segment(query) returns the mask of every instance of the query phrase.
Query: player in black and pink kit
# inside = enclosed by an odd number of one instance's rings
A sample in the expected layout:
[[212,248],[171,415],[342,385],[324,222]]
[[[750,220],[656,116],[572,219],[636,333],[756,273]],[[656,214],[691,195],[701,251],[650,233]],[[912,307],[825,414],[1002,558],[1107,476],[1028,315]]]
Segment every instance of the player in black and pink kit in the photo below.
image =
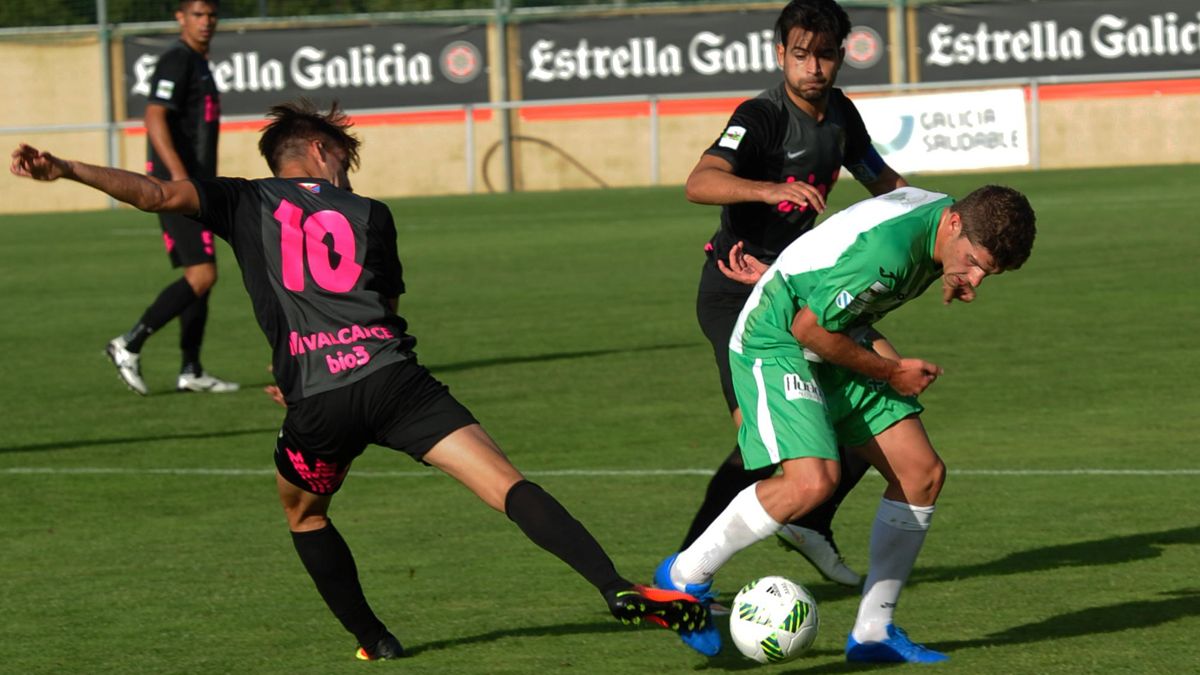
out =
[[[220,115],[219,93],[209,67],[208,52],[217,24],[219,0],[180,0],[175,17],[180,27],[180,40],[160,56],[151,77],[144,120],[147,132],[147,174],[162,180],[216,177]],[[237,391],[238,385],[205,373],[199,358],[207,320],[209,300],[217,275],[214,234],[187,214],[159,213],[164,245],[173,268],[183,268],[183,276],[163,289],[128,332],[112,339],[105,350],[124,383],[137,394],[146,395],[149,390],[141,374],[140,354],[145,342],[172,319],[179,317],[182,366],[175,385],[178,391],[219,393]]]
[[[847,14],[834,0],[793,0],[782,10],[775,27],[776,51],[785,81],[738,106],[716,141],[706,150],[688,178],[686,190],[689,201],[722,206],[720,226],[706,246],[696,305],[699,324],[713,348],[723,392],[736,429],[742,423],[733,388],[728,357],[730,338],[739,315],[762,271],[793,241],[812,228],[843,165],[875,196],[908,184],[876,153],[856,107],[834,84],[844,56],[843,43],[851,28]],[[845,585],[858,585],[862,578],[845,564],[834,543],[831,524],[836,507],[869,467],[865,461],[842,452],[842,484],[826,504],[779,531],[780,542],[804,555],[825,577]],[[740,449],[735,445],[710,482],[680,550],[686,549],[741,490],[772,474],[773,467],[748,472],[743,469]]]
[[348,133],[349,120],[335,109],[324,115],[304,103],[273,107],[259,146],[275,178],[254,180],[223,178],[160,183],[133,173],[64,160],[22,144],[13,154],[12,173],[40,180],[72,179],[146,211],[192,214],[231,245],[239,261],[258,322],[272,346],[276,381],[288,409],[275,449],[278,489],[297,553],[331,611],[358,642],[358,657],[369,660],[404,656],[402,646],[375,615],[363,595],[351,551],[326,514],[331,500],[355,460],[369,442],[399,450],[456,478],[491,507],[506,514],[534,542],[567,563],[601,592],[614,616],[625,622],[647,621],[678,631],[700,629],[708,617],[692,595],[635,585],[620,576],[598,542],[548,493],[522,476],[465,407],[417,361],[405,320],[396,313],[396,299],[404,290],[392,214],[383,203],[352,194],[347,173],[358,164],[358,140]]

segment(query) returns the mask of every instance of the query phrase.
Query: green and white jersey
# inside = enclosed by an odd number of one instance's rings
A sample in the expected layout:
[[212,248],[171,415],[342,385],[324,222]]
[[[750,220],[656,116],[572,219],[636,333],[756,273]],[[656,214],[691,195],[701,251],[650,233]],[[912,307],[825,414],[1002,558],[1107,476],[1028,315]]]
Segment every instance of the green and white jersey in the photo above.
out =
[[938,222],[944,209],[954,202],[948,195],[907,187],[850,206],[791,243],[758,282],[741,313],[730,342],[731,351],[753,357],[802,356],[814,362],[822,359],[798,343],[790,329],[796,314],[806,305],[814,312],[820,325],[830,332],[849,333],[872,324],[903,303],[923,293],[942,273],[942,267],[932,260]]

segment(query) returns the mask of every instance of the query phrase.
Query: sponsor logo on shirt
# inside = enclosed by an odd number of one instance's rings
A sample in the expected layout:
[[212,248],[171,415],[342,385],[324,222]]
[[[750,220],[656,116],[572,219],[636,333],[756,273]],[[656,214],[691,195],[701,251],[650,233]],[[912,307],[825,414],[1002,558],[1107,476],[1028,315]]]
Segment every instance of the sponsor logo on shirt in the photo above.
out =
[[725,147],[736,150],[745,136],[746,132],[746,128],[741,126],[729,126],[725,131],[718,143],[718,147]]
[[[898,274],[889,272],[880,266],[879,271],[880,276],[886,281],[890,282],[887,286],[888,290],[894,290],[899,291],[900,279],[900,275]],[[908,294],[904,292],[897,292],[896,298],[901,301],[905,300]]]
[[889,287],[880,281],[875,281],[866,289],[854,296],[844,289],[835,297],[835,304],[853,314],[861,314],[868,306],[880,296],[891,291]]
[[175,85],[174,81],[166,80],[160,80],[155,90],[155,96],[156,98],[169,100],[172,97]]
[[815,382],[805,380],[796,374],[790,373],[784,375],[784,391],[786,400],[794,400],[803,399],[813,401],[824,405],[824,400],[822,392]]

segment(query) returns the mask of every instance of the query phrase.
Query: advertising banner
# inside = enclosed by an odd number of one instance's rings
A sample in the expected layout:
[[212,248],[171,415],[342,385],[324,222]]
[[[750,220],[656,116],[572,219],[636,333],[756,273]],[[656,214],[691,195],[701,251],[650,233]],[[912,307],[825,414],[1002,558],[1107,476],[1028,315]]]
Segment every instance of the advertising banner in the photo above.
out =
[[1200,0],[1064,0],[1045,2],[1022,0],[946,5],[921,5],[917,10],[919,57],[919,77],[923,81],[1121,73],[1200,69]]
[[1025,96],[1022,88],[1009,88],[984,91],[855,99],[855,104],[862,115],[876,147],[889,165],[901,173],[1026,166],[1030,163]]
[[[263,114],[271,105],[303,96],[325,106],[336,97],[344,108],[354,109],[484,102],[489,100],[485,27],[475,26],[386,25],[378,26],[218,33],[212,44],[210,66],[221,94],[222,111],[226,114]],[[138,36],[124,39],[125,92],[127,101],[127,118],[141,118],[144,111],[151,75],[159,55],[178,39],[174,36]]]
[[[776,63],[773,29],[779,10],[645,15],[579,20],[528,22],[520,24],[521,99],[546,99],[624,95],[756,90],[777,85],[782,75]],[[837,81],[840,86],[889,83],[890,79],[890,54],[887,43],[887,12],[886,8],[848,8],[853,27],[846,44],[847,56]]]

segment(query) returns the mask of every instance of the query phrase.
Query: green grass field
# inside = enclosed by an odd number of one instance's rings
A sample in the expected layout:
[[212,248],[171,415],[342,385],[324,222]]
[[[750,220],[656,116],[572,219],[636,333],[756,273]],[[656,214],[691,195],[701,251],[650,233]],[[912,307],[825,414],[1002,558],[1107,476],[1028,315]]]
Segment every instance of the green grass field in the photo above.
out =
[[[101,351],[171,279],[153,216],[126,211],[0,218],[0,343],[3,349],[0,444],[0,673],[662,673],[759,669],[728,644],[720,658],[703,660],[667,632],[618,626],[590,587],[451,480],[377,447],[359,459],[331,514],[355,551],[368,598],[416,657],[400,663],[358,664],[352,639],[327,612],[294,554],[274,492],[271,452],[282,411],[260,393],[269,359],[227,247],[211,312],[204,364],[216,374],[245,383],[240,393],[218,396],[174,394],[178,334],[174,323],[149,342],[142,363],[153,396],[140,399],[120,385]],[[987,281],[976,304],[942,307],[933,293],[914,301],[880,325],[903,352],[938,362],[947,372],[924,397],[926,426],[951,470],[935,522],[897,616],[915,638],[952,654],[942,673],[1193,673],[1200,662],[1200,501],[1195,497],[1200,429],[1197,268],[1200,238],[1194,197],[1200,166],[935,177],[917,183],[959,195],[984,182],[1005,182],[1026,191],[1039,214],[1039,239],[1025,269]],[[422,359],[484,423],[518,465],[562,500],[602,540],[625,575],[641,580],[678,544],[711,470],[733,442],[707,344],[695,324],[693,302],[702,245],[716,225],[717,209],[686,204],[679,188],[403,200],[393,202],[409,293],[400,300]],[[767,541],[737,556],[716,579],[728,595],[756,575],[783,574],[808,584],[820,603],[822,633],[808,656],[770,672],[835,673],[868,670],[843,663],[841,649],[857,608],[857,593],[820,580],[797,558]],[[865,571],[869,528],[883,480],[870,475],[845,504],[835,525],[850,565]],[[865,195],[848,181],[834,193],[837,207]]]

